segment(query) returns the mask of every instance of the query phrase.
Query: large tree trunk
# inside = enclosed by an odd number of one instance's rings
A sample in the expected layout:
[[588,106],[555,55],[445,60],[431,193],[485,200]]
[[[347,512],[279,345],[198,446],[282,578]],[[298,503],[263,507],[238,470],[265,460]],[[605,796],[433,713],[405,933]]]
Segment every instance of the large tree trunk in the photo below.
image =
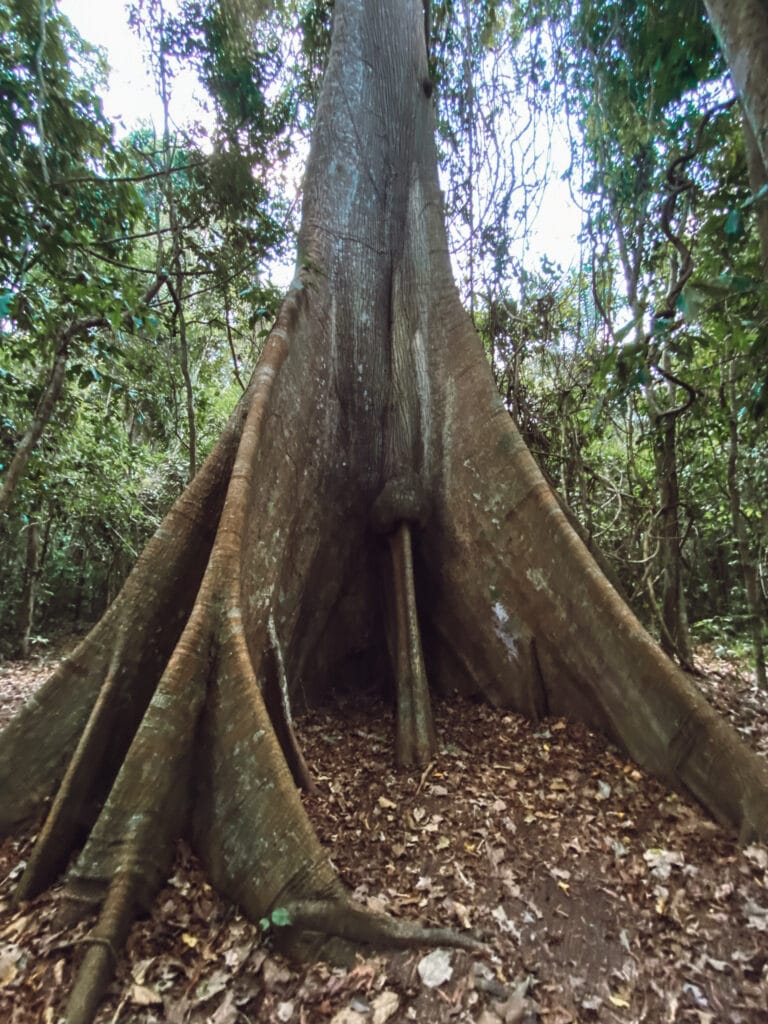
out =
[[734,85],[740,97],[746,117],[751,126],[764,167],[768,172],[768,73],[768,0],[705,0],[705,5],[713,28],[729,66]]
[[649,638],[606,580],[571,527],[506,412],[452,280],[438,182],[420,0],[336,0],[333,42],[307,169],[297,274],[249,386],[220,443],[166,518],[103,620],[8,728],[0,745],[0,826],[13,829],[54,797],[21,883],[21,895],[30,897],[65,867],[72,851],[86,840],[68,875],[71,899],[99,907],[99,915],[70,1004],[69,1023],[89,1020],[134,913],[150,901],[169,864],[176,835],[189,833],[213,883],[255,919],[284,907],[292,924],[280,931],[288,949],[311,956],[342,943],[456,942],[459,937],[364,913],[351,904],[306,818],[294,781],[305,776],[285,696],[321,691],[366,657],[371,674],[389,660],[399,702],[397,750],[402,761],[426,760],[433,748],[429,687],[473,693],[530,715],[565,714],[597,726],[642,764],[698,798],[716,818],[749,837],[768,833],[768,773]]
[[[763,163],[757,145],[754,133],[748,119],[744,115],[743,126],[746,158],[749,182],[752,193],[756,196],[768,183],[768,168]],[[764,193],[755,205],[755,213],[760,251],[760,264],[763,276],[768,282],[768,197]]]

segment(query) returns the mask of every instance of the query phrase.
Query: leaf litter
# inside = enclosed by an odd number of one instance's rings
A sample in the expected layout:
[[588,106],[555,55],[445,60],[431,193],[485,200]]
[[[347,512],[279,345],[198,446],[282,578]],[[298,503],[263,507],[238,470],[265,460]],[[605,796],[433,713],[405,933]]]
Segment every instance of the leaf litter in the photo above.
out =
[[[448,949],[361,954],[353,966],[295,965],[273,951],[270,929],[249,923],[211,888],[192,852],[180,842],[173,873],[147,917],[135,924],[111,990],[97,1017],[98,1024],[245,1024],[258,1021],[303,1024],[373,1024],[456,1021],[477,1024],[575,1024],[595,1021],[610,1024],[764,1024],[768,1019],[768,848],[762,843],[741,849],[690,802],[668,791],[587,729],[558,720],[537,724],[472,703],[436,704],[441,750],[427,770],[411,772],[392,768],[392,711],[385,704],[347,704],[300,715],[296,723],[317,787],[304,804],[341,875],[361,903],[376,911],[474,930],[489,943],[487,956]],[[64,889],[60,884],[30,903],[13,907],[13,887],[32,846],[32,833],[8,839],[0,847],[0,1019],[15,1024],[57,1024],[85,944],[88,921],[64,932],[55,924]],[[754,749],[768,755],[768,703],[749,677],[706,649],[700,653],[701,689]],[[0,726],[33,692],[55,664],[66,643],[31,660],[0,665]]]

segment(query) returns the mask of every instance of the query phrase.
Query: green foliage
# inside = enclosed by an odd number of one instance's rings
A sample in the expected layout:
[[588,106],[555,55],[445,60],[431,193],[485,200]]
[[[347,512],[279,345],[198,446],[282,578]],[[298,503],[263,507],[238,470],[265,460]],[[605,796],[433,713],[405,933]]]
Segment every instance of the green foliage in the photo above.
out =
[[126,298],[119,283],[94,260],[93,249],[118,262],[126,255],[127,245],[122,239],[141,209],[134,187],[119,179],[127,167],[127,156],[113,141],[111,125],[104,119],[98,94],[104,79],[103,59],[83,41],[65,18],[44,4],[45,17],[40,19],[40,4],[14,0],[0,10],[0,272],[4,315],[18,330],[14,344],[41,345],[59,322],[91,313],[95,305],[103,311],[123,310]]
[[[612,89],[603,91],[601,98],[608,104],[603,112],[610,119],[617,111],[613,103],[623,104],[624,98],[654,118],[671,105],[680,102],[690,90],[695,90],[702,81],[722,69],[722,60],[717,50],[714,36],[707,22],[701,0],[674,2],[637,3],[632,0],[587,0],[579,5],[573,16],[575,31],[584,49],[598,58],[602,80],[612,82]],[[578,73],[585,70],[583,63]]]
[[[659,428],[675,416],[683,561],[692,617],[725,617],[745,630],[744,592],[732,518],[729,464],[731,411],[724,401],[723,380],[735,375],[739,445],[735,484],[740,490],[750,549],[765,572],[768,494],[760,456],[767,445],[761,416],[768,407],[766,285],[759,261],[755,212],[763,198],[748,187],[740,122],[731,110],[702,123],[705,111],[723,99],[722,62],[700,3],[639,5],[618,0],[548,4],[546,16],[524,3],[503,5],[511,38],[555,40],[551,61],[541,71],[533,61],[529,73],[561,99],[568,112],[574,150],[572,180],[586,217],[579,269],[566,274],[530,275],[507,259],[491,288],[487,275],[475,297],[475,320],[484,336],[499,388],[533,451],[587,529],[605,551],[638,610],[653,622],[652,592],[661,589]],[[670,208],[669,168],[688,183]],[[692,276],[680,279],[684,249],[692,253]],[[474,252],[483,252],[480,233]]]
[[[12,636],[15,602],[22,588],[25,524],[35,518],[45,537],[38,591],[38,616],[45,620],[94,618],[115,593],[139,551],[187,480],[188,438],[179,347],[179,309],[184,313],[199,460],[205,456],[237,401],[259,350],[264,323],[274,316],[280,295],[263,274],[262,263],[280,253],[290,234],[286,203],[269,178],[288,116],[251,92],[248,101],[266,111],[261,123],[248,111],[252,132],[244,135],[223,102],[213,147],[192,130],[159,136],[147,126],[116,144],[97,97],[103,82],[103,61],[54,10],[47,10],[42,52],[38,11],[18,2],[0,13],[3,34],[0,51],[3,179],[0,183],[0,216],[5,234],[0,260],[0,316],[4,333],[0,363],[0,480],[32,416],[47,375],[57,338],[81,317],[98,324],[72,336],[68,351],[66,386],[51,423],[32,456],[0,533],[0,553],[9,572],[0,607],[6,637]],[[149,22],[142,29],[152,52],[170,61],[181,22]],[[176,293],[163,285],[149,308],[139,300],[160,270],[167,273],[179,268]],[[234,66],[227,54],[199,55],[201,64]],[[275,83],[263,76],[253,86],[268,89]]]

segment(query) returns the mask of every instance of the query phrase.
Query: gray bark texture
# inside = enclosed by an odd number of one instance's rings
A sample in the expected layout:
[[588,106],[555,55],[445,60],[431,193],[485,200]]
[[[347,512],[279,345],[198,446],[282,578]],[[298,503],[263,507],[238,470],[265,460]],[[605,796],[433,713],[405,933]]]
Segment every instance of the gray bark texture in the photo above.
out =
[[705,0],[705,5],[713,28],[730,69],[732,79],[755,137],[755,141],[765,169],[768,169],[768,2],[764,0]]

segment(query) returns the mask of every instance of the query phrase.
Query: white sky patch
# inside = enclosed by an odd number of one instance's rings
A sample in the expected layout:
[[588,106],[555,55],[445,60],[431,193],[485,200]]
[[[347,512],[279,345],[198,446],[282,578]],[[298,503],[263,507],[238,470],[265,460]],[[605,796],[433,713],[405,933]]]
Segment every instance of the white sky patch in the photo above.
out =
[[535,262],[545,256],[560,263],[564,270],[578,266],[579,258],[578,236],[582,228],[582,213],[573,201],[567,181],[562,178],[570,164],[569,145],[562,132],[555,130],[551,139],[552,153],[552,162],[549,179],[545,187],[540,209],[531,223],[528,236],[528,264]]
[[[115,123],[117,134],[122,135],[150,120],[158,132],[162,130],[163,116],[162,107],[151,71],[144,59],[142,44],[128,24],[128,14],[123,0],[59,0],[59,10],[70,19],[85,40],[104,49],[111,69],[108,88],[102,97],[106,116]],[[171,114],[177,124],[195,120],[210,124],[212,119],[196,98],[204,95],[194,72],[182,70],[174,76],[171,86]],[[175,7],[174,0],[168,0],[166,7],[171,12]]]

